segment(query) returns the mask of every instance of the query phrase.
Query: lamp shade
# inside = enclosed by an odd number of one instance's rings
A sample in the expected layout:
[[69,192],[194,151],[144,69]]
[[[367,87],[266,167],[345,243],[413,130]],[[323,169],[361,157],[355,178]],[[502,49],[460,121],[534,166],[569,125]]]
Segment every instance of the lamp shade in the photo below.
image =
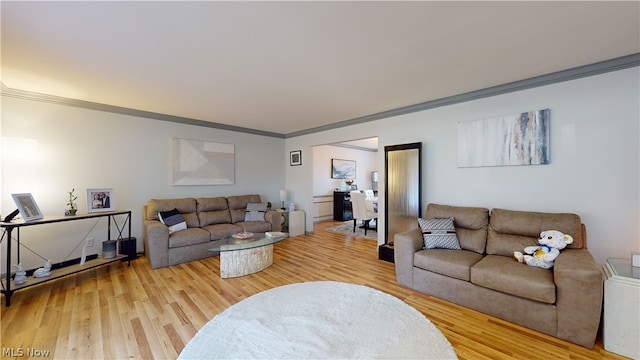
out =
[[378,171],[373,171],[371,174],[371,180],[374,182],[378,182]]
[[288,191],[286,190],[280,190],[280,201],[287,201],[288,199]]

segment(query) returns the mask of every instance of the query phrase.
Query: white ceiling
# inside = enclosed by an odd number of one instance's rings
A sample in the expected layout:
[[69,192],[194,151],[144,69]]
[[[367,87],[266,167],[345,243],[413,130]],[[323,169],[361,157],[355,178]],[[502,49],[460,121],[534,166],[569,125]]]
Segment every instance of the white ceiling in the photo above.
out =
[[280,2],[74,2],[25,2],[1,1],[2,83],[9,88],[277,133],[289,134],[364,116],[620,57],[640,52],[640,2]]

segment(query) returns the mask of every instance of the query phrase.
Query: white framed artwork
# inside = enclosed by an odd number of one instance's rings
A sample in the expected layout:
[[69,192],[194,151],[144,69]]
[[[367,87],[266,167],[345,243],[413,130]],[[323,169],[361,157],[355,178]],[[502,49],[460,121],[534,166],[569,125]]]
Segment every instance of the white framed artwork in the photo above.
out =
[[171,138],[171,173],[173,185],[230,185],[235,183],[235,149],[234,144],[228,144],[176,138]]
[[18,194],[13,194],[11,195],[18,208],[19,212],[21,215],[24,221],[29,221],[33,220],[42,219],[43,215],[33,197],[31,193],[20,193]]
[[508,166],[515,165],[541,165],[550,163],[549,133],[550,127],[550,109],[543,109],[499,117],[458,123],[458,167]]

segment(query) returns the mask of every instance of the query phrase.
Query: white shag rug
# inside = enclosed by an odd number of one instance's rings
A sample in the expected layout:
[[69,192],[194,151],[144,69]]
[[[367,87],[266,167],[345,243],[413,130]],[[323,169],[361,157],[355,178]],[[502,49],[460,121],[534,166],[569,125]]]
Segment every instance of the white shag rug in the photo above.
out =
[[455,352],[446,338],[423,314],[399,299],[383,292],[365,286],[329,281],[299,283],[275,288],[254,295],[228,308],[206,324],[186,346],[178,359],[377,359],[457,359]]

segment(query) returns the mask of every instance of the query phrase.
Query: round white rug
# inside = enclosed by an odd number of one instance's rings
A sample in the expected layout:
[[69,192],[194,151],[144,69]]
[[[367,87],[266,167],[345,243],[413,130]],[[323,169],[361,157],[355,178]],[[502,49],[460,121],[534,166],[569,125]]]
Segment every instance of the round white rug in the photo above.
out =
[[179,359],[203,359],[222,358],[245,359],[299,359],[304,358],[321,359],[369,359],[378,358],[401,359],[457,359],[455,352],[446,338],[423,314],[399,299],[383,292],[365,286],[329,281],[300,283],[278,287],[254,295],[228,308],[206,324],[186,346],[180,354]]

